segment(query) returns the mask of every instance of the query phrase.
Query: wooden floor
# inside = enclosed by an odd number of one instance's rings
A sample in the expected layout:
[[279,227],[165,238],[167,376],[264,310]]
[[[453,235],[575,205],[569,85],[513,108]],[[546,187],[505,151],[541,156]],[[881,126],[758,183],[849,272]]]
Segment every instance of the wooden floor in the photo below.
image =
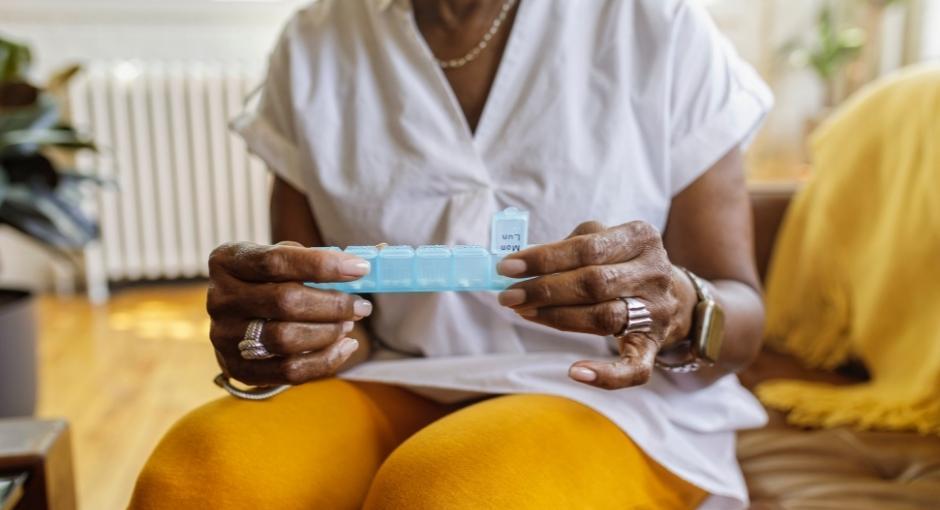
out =
[[40,392],[39,415],[46,417],[63,417],[69,420],[72,430],[79,500],[83,510],[105,510],[122,508],[126,505],[138,471],[161,436],[175,420],[194,407],[223,393],[210,382],[217,370],[207,335],[208,321],[204,309],[205,284],[185,284],[142,287],[118,291],[107,305],[95,307],[82,298],[41,297],[38,309],[40,341]]

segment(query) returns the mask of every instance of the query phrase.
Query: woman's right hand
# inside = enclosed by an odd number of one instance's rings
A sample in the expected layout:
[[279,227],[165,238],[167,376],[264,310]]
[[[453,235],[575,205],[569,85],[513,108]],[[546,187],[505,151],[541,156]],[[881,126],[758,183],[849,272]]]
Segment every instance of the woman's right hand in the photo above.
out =
[[[288,384],[296,385],[333,374],[359,347],[358,341],[347,336],[355,322],[372,314],[372,304],[359,296],[308,287],[301,282],[342,282],[354,280],[368,273],[370,269],[369,262],[345,253],[303,247],[299,243],[283,242],[272,246],[240,242],[221,245],[209,257],[209,287],[207,299],[207,310],[211,319],[210,337],[219,363],[225,375],[247,384],[260,386]],[[267,318],[260,341],[274,357],[258,360],[246,360],[241,357],[238,344],[244,337],[250,321]]]

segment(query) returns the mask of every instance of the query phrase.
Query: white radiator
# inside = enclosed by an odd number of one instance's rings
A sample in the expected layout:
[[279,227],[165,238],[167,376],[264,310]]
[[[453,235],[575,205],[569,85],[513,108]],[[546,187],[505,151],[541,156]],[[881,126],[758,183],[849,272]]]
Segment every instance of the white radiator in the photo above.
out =
[[69,109],[74,125],[89,130],[101,149],[98,154],[83,153],[77,162],[79,170],[114,179],[118,189],[98,191],[95,206],[101,222],[102,240],[85,252],[86,276],[92,294],[106,292],[108,281],[129,281],[194,277],[207,275],[207,256],[216,245],[229,240],[269,241],[268,200],[270,181],[261,162],[247,153],[243,142],[227,130],[228,121],[240,111],[244,99],[259,81],[260,73],[241,65],[198,62],[160,62],[120,61],[91,63],[69,88]]

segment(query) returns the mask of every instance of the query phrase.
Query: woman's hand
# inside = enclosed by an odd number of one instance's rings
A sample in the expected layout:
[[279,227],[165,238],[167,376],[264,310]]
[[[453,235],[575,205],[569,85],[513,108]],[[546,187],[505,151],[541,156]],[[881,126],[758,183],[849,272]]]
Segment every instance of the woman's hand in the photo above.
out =
[[[248,243],[228,243],[215,249],[209,259],[210,280],[206,307],[211,318],[210,336],[220,365],[227,376],[252,385],[299,384],[333,374],[359,347],[358,342],[347,336],[352,330],[355,322],[371,314],[372,304],[358,296],[306,287],[301,282],[340,282],[354,280],[368,273],[370,269],[369,262],[348,254],[308,248],[292,242],[284,242],[271,246]],[[274,357],[260,360],[246,360],[241,357],[238,344],[244,337],[249,323],[256,319],[266,319],[260,341]]]
[[632,333],[620,339],[620,359],[613,362],[579,361],[570,367],[569,376],[578,381],[610,390],[645,384],[653,373],[655,358],[660,349],[687,336],[696,299],[694,289],[685,275],[671,264],[658,231],[648,223],[636,221],[608,229],[597,222],[582,223],[566,240],[530,248],[506,257],[498,266],[498,271],[507,277],[535,277],[513,285],[499,295],[500,303],[513,309],[526,319],[562,330],[615,336],[624,330],[628,317],[627,306],[621,298],[634,297],[646,304],[653,320],[650,333]]

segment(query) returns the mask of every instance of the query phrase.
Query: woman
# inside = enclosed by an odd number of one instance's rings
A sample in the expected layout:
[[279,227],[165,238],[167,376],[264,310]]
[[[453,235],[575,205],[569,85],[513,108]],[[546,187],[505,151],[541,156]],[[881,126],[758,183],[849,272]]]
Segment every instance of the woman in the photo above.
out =
[[[751,224],[740,153],[771,103],[766,87],[736,56],[700,8],[684,0],[565,1],[561,0],[320,0],[298,13],[287,26],[273,54],[259,106],[238,120],[235,127],[276,176],[271,205],[274,247],[235,242],[213,252],[208,306],[216,355],[226,376],[253,386],[297,386],[263,403],[226,398],[194,411],[173,428],[154,453],[136,486],[133,508],[696,508],[743,508],[748,498],[734,456],[734,430],[763,424],[763,411],[732,375],[750,361],[758,349],[763,312],[751,247]],[[498,268],[506,276],[535,277],[496,295],[480,293],[354,296],[302,287],[299,281],[349,281],[370,270],[363,259],[303,246],[367,244],[483,244],[491,214],[509,204],[531,210],[530,240],[544,244],[506,258]],[[265,319],[259,349],[242,354],[238,346],[256,319]],[[702,322],[719,323],[716,307],[724,311],[725,324],[703,333]],[[648,328],[640,318],[645,308],[653,322]],[[680,366],[681,374],[653,367]]]

